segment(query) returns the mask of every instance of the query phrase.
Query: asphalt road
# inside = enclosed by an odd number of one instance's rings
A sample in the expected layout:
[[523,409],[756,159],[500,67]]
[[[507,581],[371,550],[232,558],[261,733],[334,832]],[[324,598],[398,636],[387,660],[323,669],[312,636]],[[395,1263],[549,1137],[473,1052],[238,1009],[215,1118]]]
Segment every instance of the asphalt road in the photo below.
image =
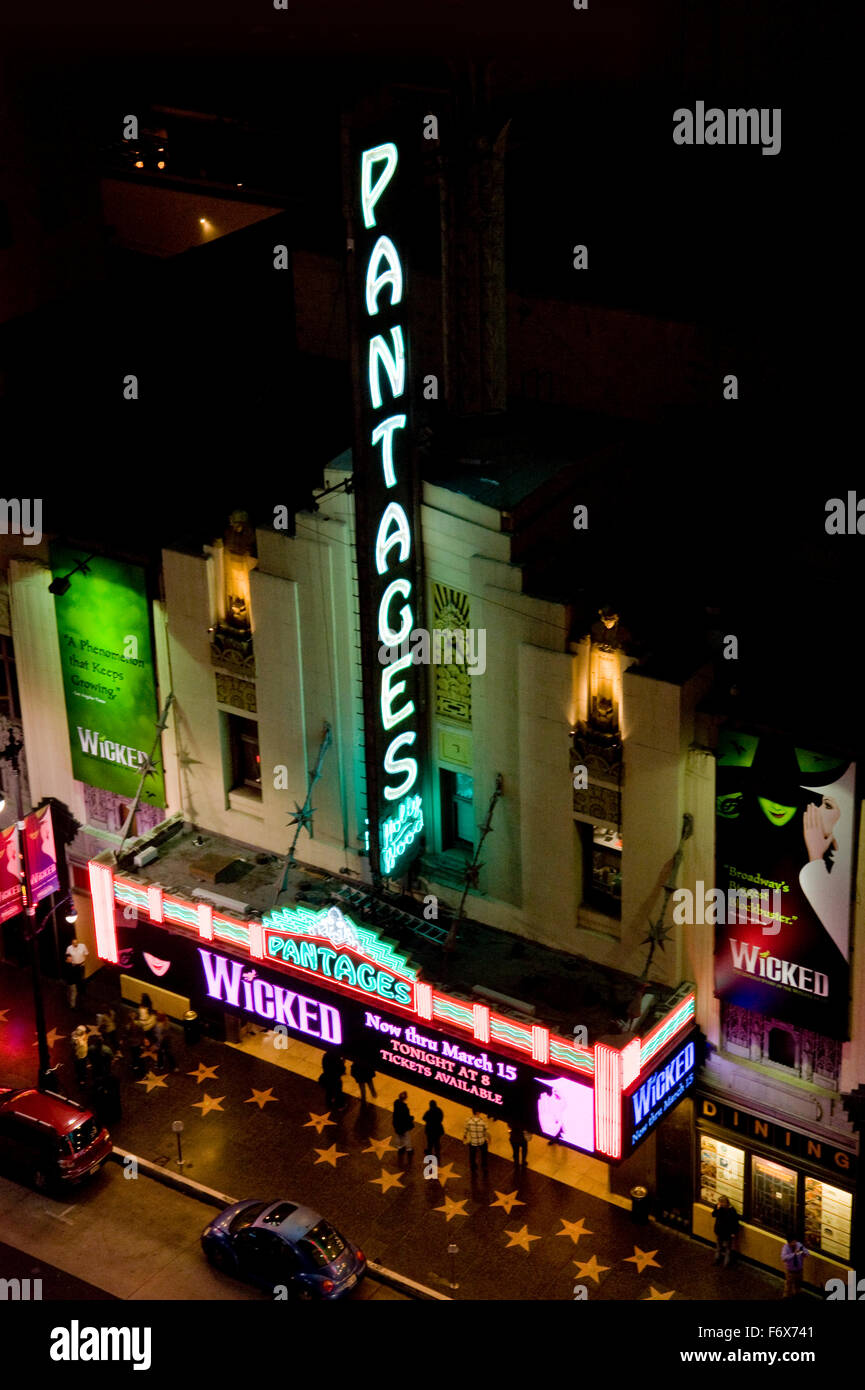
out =
[[[144,1176],[127,1180],[120,1165],[109,1162],[97,1177],[59,1200],[0,1177],[0,1224],[5,1244],[0,1244],[0,1278],[42,1278],[42,1301],[111,1298],[134,1300],[269,1301],[267,1295],[211,1268],[200,1251],[199,1236],[215,1209]],[[359,1299],[402,1299],[402,1294],[366,1278],[352,1296]]]

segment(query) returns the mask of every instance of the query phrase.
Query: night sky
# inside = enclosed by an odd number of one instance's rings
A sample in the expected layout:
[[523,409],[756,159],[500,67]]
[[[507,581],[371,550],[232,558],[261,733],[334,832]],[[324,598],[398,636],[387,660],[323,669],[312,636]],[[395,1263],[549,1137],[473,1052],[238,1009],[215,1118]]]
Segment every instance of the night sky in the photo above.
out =
[[[856,396],[845,331],[854,227],[845,84],[827,66],[825,21],[804,3],[595,4],[584,14],[548,1],[528,7],[453,3],[421,8],[390,3],[293,5],[287,14],[262,4],[206,5],[165,0],[128,19],[89,0],[72,11],[52,0],[34,20],[6,13],[4,39],[36,175],[44,182],[73,166],[92,194],[121,113],[157,104],[214,111],[245,124],[247,149],[284,199],[286,225],[295,247],[339,258],[343,244],[339,136],[340,114],[371,93],[396,87],[404,104],[447,112],[451,92],[473,61],[489,63],[492,116],[510,125],[506,196],[506,273],[508,289],[695,325],[722,371],[739,371],[741,400],[722,404],[715,379],[700,384],[696,403],[666,407],[627,435],[615,472],[595,489],[591,537],[576,567],[564,539],[547,566],[579,602],[611,589],[654,617],[653,627],[685,647],[692,609],[716,602],[735,615],[757,684],[840,730],[855,727],[855,595],[861,583],[860,538],[824,534],[825,501],[856,486],[849,409]],[[110,280],[57,298],[36,316],[0,327],[0,351],[11,368],[5,402],[7,454],[33,469],[76,537],[122,532],[129,551],[207,540],[237,504],[266,516],[276,487],[302,503],[326,462],[351,442],[348,364],[297,362],[290,341],[291,297],[218,242],[166,264],[125,263]],[[676,147],[672,140],[672,111],[699,99],[722,106],[782,107],[784,139],[777,158],[753,149]],[[129,406],[116,398],[117,361],[130,356],[159,383],[158,399]],[[439,248],[428,218],[416,237],[417,265],[434,272]],[[590,272],[575,275],[569,252],[576,241],[591,246]]]

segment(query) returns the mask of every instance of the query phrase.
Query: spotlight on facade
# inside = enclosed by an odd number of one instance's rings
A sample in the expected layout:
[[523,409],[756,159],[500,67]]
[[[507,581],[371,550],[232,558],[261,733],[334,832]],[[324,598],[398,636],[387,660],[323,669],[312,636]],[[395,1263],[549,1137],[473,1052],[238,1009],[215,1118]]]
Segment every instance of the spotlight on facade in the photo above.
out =
[[64,916],[67,923],[72,924],[76,923],[78,919],[78,914],[77,910],[73,909]]

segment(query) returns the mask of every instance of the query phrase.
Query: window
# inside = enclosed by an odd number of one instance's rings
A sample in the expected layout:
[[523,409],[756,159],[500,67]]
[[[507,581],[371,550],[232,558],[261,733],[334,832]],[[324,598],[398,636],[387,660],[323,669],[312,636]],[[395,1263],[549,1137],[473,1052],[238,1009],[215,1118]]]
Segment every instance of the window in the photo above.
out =
[[795,1036],[792,1031],[777,1027],[772,1027],[768,1033],[768,1060],[779,1065],[795,1068],[797,1064]]
[[727,1196],[741,1217],[744,1206],[745,1151],[705,1135],[700,1135],[700,1184],[702,1201],[714,1206],[721,1196]]
[[583,858],[583,905],[611,917],[620,918],[622,885],[621,862],[622,839],[615,830],[582,823],[578,827],[581,839]]
[[846,1261],[850,1260],[852,1213],[852,1194],[844,1192],[818,1179],[805,1177],[805,1224],[804,1243],[811,1249],[818,1249],[826,1254]]
[[0,634],[0,716],[5,716],[9,719],[18,719],[20,715],[20,705],[13,647],[11,638]]
[[441,769],[440,776],[442,828],[442,848],[472,851],[474,844],[475,825],[473,801],[473,779],[469,774]]
[[795,1172],[779,1164],[753,1156],[751,1179],[751,1218],[754,1223],[785,1237],[796,1227],[796,1195],[797,1181]]
[[227,715],[231,760],[231,779],[230,790],[245,789],[261,797],[261,778],[258,725],[256,721],[233,715]]
[[338,1233],[325,1221],[321,1221],[307,1233],[298,1243],[299,1249],[309,1256],[316,1267],[322,1268],[333,1262],[346,1248],[344,1242]]

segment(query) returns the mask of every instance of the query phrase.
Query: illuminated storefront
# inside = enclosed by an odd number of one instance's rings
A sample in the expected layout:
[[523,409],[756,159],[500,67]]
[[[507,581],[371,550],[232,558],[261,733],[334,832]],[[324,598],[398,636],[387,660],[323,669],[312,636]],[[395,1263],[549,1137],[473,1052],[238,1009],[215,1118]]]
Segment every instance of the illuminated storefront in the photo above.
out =
[[483,1003],[452,997],[424,981],[408,957],[377,928],[353,921],[336,906],[314,910],[304,906],[274,909],[262,918],[243,921],[220,912],[210,902],[187,899],[113,870],[110,851],[89,864],[97,946],[101,960],[130,969],[157,975],[159,986],[188,999],[205,1017],[230,1012],[271,1026],[318,1047],[340,1045],[348,1055],[369,1055],[375,1068],[446,1097],[522,1123],[529,1130],[617,1165],[646,1137],[635,1134],[631,1117],[636,1103],[647,1133],[666,1108],[678,1102],[693,1080],[695,995],[688,991],[645,1036],[581,1045],[542,1026],[505,1017]]
[[713,1208],[721,1196],[727,1196],[745,1223],[785,1240],[791,1230],[800,1234],[808,1249],[836,1261],[850,1262],[857,1158],[855,1152],[829,1140],[813,1136],[703,1093],[697,1096],[698,1174],[697,1189],[700,1202]]

